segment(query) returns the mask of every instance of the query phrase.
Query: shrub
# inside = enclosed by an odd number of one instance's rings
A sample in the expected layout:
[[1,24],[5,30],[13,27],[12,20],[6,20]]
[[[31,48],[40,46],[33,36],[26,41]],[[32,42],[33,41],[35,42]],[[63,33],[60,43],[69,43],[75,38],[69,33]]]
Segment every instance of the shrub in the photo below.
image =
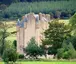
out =
[[60,58],[67,59],[75,59],[76,57],[76,51],[71,43],[67,44],[64,44],[64,46],[58,50],[57,54],[57,58],[60,59]]
[[69,55],[68,51],[67,51],[63,53],[63,59],[69,59],[70,57],[70,53]]
[[64,48],[60,48],[62,49],[58,49],[57,58],[59,59],[63,58]]
[[10,60],[10,62],[16,62],[17,58],[18,60],[18,55],[15,49],[11,48],[6,48],[3,53],[2,58],[4,62],[8,64]]
[[19,54],[19,59],[24,59],[25,56],[23,54]]
[[31,38],[29,43],[28,46],[24,49],[24,53],[25,51],[26,55],[29,55],[31,59],[32,58],[37,59],[39,55],[43,55],[44,53],[43,49],[39,46],[38,47],[36,40],[35,42],[35,38]]

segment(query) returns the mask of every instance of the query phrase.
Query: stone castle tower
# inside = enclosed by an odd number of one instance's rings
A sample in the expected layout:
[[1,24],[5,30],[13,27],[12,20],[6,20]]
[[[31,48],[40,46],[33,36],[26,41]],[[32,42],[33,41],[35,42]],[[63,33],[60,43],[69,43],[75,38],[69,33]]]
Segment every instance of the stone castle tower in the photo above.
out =
[[36,42],[37,40],[38,45],[42,44],[40,43],[42,38],[44,38],[44,36],[42,34],[44,30],[48,28],[48,23],[50,20],[50,15],[49,14],[45,14],[39,13],[40,14],[28,13],[30,14],[25,14],[27,15],[23,16],[21,22],[19,19],[17,23],[17,24],[16,28],[17,26],[17,52],[21,54],[23,54],[23,48],[25,48],[32,37],[35,37]]

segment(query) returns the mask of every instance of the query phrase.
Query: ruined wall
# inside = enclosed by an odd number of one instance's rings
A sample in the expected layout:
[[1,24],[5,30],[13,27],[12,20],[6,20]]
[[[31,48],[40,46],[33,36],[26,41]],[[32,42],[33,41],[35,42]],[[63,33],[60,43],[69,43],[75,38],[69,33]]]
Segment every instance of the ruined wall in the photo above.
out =
[[23,48],[27,46],[28,44],[28,43],[32,37],[35,37],[36,42],[37,40],[38,45],[41,45],[41,39],[45,38],[44,37],[42,33],[44,32],[44,30],[48,28],[48,23],[50,20],[50,15],[46,14],[38,13],[40,14],[28,13],[30,14],[26,14],[25,17],[24,15],[22,21],[19,23],[23,22],[24,26],[22,27],[18,27],[21,25],[17,26],[17,32],[18,30],[17,35],[17,50],[19,53],[23,53]]

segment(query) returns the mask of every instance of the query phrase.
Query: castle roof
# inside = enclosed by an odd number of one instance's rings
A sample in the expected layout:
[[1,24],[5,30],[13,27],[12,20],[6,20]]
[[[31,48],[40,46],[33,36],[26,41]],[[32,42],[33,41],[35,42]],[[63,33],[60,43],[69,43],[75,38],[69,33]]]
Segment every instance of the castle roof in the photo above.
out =
[[17,25],[18,27],[20,24],[20,20],[18,18]]
[[17,25],[17,26],[24,27],[24,21],[20,21],[18,18]]
[[[29,18],[29,15],[28,17],[29,14],[26,14],[21,21],[18,19],[17,24],[18,27],[19,25],[22,29],[24,27],[24,23],[27,22],[28,22]],[[39,20],[39,15],[38,14],[34,14],[34,15],[36,22],[37,23],[38,23],[40,19]],[[45,17],[46,16],[42,16],[41,21],[48,21],[47,17],[46,19]]]
[[24,26],[24,21],[21,21],[20,26],[22,29]]

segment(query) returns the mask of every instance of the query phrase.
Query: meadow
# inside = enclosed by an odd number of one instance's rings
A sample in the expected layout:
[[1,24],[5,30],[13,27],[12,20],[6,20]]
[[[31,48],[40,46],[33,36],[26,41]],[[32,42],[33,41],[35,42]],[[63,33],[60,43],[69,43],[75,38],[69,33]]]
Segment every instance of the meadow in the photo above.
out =
[[76,62],[21,62],[21,64],[76,64]]

